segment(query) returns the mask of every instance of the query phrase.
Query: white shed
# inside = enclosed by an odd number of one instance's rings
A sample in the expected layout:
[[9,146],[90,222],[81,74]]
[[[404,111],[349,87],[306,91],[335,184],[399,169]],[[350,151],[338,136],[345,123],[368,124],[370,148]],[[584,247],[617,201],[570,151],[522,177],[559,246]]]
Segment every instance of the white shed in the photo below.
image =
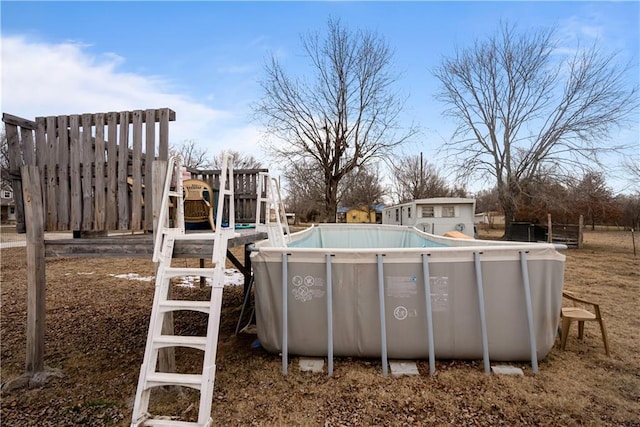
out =
[[461,232],[474,238],[474,227],[475,199],[465,198],[430,198],[428,199],[418,199],[411,202],[395,205],[384,208],[382,219],[383,224],[414,226],[423,231],[442,236],[445,232],[455,231]]

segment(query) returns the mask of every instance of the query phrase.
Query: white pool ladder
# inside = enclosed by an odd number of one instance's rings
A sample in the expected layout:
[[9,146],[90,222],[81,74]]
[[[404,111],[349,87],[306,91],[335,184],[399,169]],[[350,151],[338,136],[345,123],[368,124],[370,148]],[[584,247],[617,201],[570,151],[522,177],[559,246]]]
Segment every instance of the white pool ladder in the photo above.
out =
[[[286,247],[290,239],[290,233],[284,205],[282,201],[279,184],[277,179],[271,176],[266,172],[259,172],[258,177],[257,193],[256,216],[256,232],[266,232],[271,246],[276,247]],[[264,204],[264,223],[261,218],[263,206]]]
[[[183,208],[182,175],[179,159],[173,158],[169,160],[155,242],[153,260],[159,264],[156,276],[155,291],[146,346],[134,403],[131,426],[212,426],[211,410],[216,369],[215,365],[224,279],[224,273],[228,240],[235,236],[235,219],[233,189],[233,157],[225,155],[221,172],[215,232],[185,234]],[[164,386],[182,386],[200,390],[199,408],[197,422],[188,422],[165,416],[152,415],[148,413],[152,388]],[[157,366],[159,350],[175,347],[188,347],[203,351],[203,368],[200,374],[157,372]],[[213,268],[171,267],[175,240],[213,240],[212,258]],[[162,327],[166,315],[178,311],[194,311],[208,314],[207,336],[185,336],[163,334]],[[171,278],[186,276],[198,276],[212,279],[211,301],[175,300],[170,298]],[[176,197],[177,217],[175,227],[169,227],[168,205],[170,197]],[[221,227],[225,202],[228,207],[229,227]],[[172,175],[175,175],[175,191],[171,191]]]

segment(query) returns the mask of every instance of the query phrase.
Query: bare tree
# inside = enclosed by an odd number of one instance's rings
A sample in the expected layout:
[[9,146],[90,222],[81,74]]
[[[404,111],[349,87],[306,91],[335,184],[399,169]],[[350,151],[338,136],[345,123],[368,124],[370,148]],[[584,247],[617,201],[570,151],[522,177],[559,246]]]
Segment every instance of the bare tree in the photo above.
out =
[[576,203],[575,208],[580,212],[584,212],[585,217],[590,223],[594,231],[595,225],[603,221],[606,217],[608,212],[611,208],[612,202],[614,197],[611,188],[607,185],[605,176],[602,172],[588,171],[577,184],[574,190]]
[[521,192],[518,199],[518,205],[516,217],[520,220],[542,223],[546,223],[549,213],[556,222],[570,223],[576,222],[579,216],[576,212],[574,200],[574,194],[571,190],[575,185],[575,178],[571,177],[564,179],[558,179],[554,171],[547,169],[536,175],[520,183]]
[[265,120],[268,134],[272,137],[269,148],[276,159],[285,162],[304,163],[314,167],[322,174],[325,220],[334,222],[338,201],[338,190],[341,180],[352,170],[376,158],[383,158],[415,133],[414,128],[399,134],[398,118],[404,104],[393,90],[396,78],[390,71],[392,54],[384,39],[370,32],[362,31],[350,31],[337,20],[329,19],[327,36],[323,40],[317,32],[302,37],[303,51],[310,61],[314,76],[314,81],[293,78],[286,73],[274,55],[266,66],[266,79],[261,83],[265,96],[255,108],[256,114]]
[[637,230],[640,230],[640,192],[633,194],[621,195],[617,196],[616,200],[621,209],[621,219],[626,227]]
[[627,157],[622,161],[623,168],[627,173],[631,189],[636,192],[640,193],[640,155]]
[[170,155],[179,155],[182,159],[183,165],[196,169],[209,169],[213,166],[208,153],[205,149],[199,148],[194,140],[185,140],[181,145],[169,147]]
[[232,154],[234,162],[234,169],[259,169],[263,168],[263,164],[252,155],[233,150],[226,150],[221,152],[213,158],[211,166],[215,169],[221,169],[225,153]]
[[523,183],[528,181],[546,167],[554,165],[553,171],[570,173],[598,162],[598,153],[617,148],[605,143],[612,129],[625,125],[638,106],[638,88],[626,86],[628,67],[620,67],[614,61],[616,55],[605,55],[595,45],[589,49],[576,51],[575,56],[556,62],[558,52],[554,29],[522,34],[516,32],[515,27],[503,24],[497,34],[483,42],[477,41],[471,48],[458,50],[452,58],[446,58],[433,74],[441,81],[442,89],[436,96],[448,106],[445,114],[457,119],[458,127],[446,149],[456,161],[459,176],[487,178],[494,181],[505,216],[505,237],[509,237],[512,222],[516,214]]
[[379,169],[375,167],[362,167],[353,170],[345,177],[340,199],[340,205],[345,207],[364,208],[369,212],[373,209],[373,206],[382,203],[385,195],[387,191],[381,183],[379,173]]
[[296,221],[309,222],[315,222],[323,209],[323,184],[322,175],[314,165],[303,162],[289,164],[284,170],[283,177],[285,179],[287,194],[285,202],[287,212],[293,212],[296,216]]
[[404,203],[412,200],[433,197],[443,197],[450,196],[451,192],[445,180],[434,165],[423,159],[422,153],[419,155],[412,155],[401,157],[393,163],[392,169],[393,173],[394,189],[394,195],[398,203]]

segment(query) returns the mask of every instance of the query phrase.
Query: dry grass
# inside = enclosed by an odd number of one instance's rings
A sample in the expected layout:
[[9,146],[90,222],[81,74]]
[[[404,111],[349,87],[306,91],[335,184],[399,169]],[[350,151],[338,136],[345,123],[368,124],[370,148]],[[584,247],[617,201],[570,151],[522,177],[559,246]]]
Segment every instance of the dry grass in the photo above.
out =
[[[379,425],[579,425],[640,426],[640,385],[638,297],[640,290],[640,258],[633,258],[630,234],[622,232],[586,233],[584,250],[568,250],[564,287],[601,304],[609,334],[613,356],[606,358],[597,325],[587,324],[584,341],[577,341],[575,328],[563,353],[556,346],[541,364],[539,374],[533,375],[528,364],[514,364],[524,369],[525,377],[484,375],[480,361],[437,361],[437,375],[429,377],[427,361],[419,361],[420,377],[383,378],[379,360],[336,359],[334,375],[303,373],[294,368],[295,357],[285,378],[280,373],[280,358],[250,346],[256,336],[233,334],[241,300],[241,288],[225,288],[213,411],[214,425],[316,425],[339,426]],[[108,274],[134,272],[144,276],[153,274],[151,262],[121,259],[51,259],[47,261],[47,330],[46,365],[63,371],[63,378],[53,378],[43,387],[2,391],[2,425],[16,426],[128,425],[145,341],[154,284],[118,279]],[[25,351],[26,293],[25,248],[2,249],[1,363],[3,384],[19,376],[24,369]],[[161,392],[155,404],[187,418],[197,415],[187,393]],[[204,325],[195,317],[184,317],[177,320],[177,329],[197,333]],[[187,352],[178,356],[178,364],[191,365],[196,356]],[[176,293],[194,293],[206,298],[207,291],[178,288]]]

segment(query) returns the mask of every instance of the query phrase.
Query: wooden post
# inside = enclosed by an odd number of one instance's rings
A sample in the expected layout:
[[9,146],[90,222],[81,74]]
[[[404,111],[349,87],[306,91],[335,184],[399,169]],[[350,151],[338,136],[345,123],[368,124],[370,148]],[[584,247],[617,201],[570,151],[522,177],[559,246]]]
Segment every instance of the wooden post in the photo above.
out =
[[580,215],[579,220],[579,226],[577,244],[577,248],[582,250],[583,246],[583,237],[584,223],[584,219],[583,215]]
[[551,215],[552,214],[548,213],[548,243],[552,243],[553,242],[552,225],[552,220]]
[[27,239],[27,328],[26,363],[25,368],[28,373],[44,372],[45,317],[46,287],[44,237],[44,216],[41,183],[39,169],[35,166],[23,166],[21,170],[24,202]]

